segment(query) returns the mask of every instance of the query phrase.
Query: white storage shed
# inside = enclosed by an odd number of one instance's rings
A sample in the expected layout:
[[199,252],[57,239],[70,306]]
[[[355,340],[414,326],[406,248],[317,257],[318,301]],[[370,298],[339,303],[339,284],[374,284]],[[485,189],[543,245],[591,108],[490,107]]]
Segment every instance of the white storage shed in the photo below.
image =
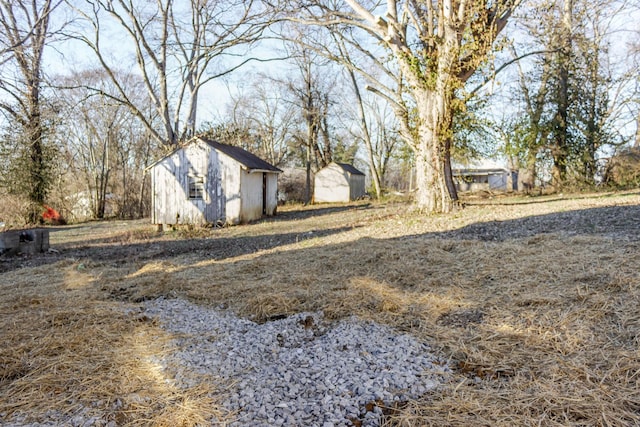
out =
[[347,202],[361,198],[366,194],[365,181],[365,174],[357,169],[353,165],[333,162],[315,174],[314,185],[314,203]]
[[187,143],[153,164],[147,169],[151,171],[152,224],[194,224],[199,225],[223,223],[232,224],[244,223],[275,214],[277,206],[277,178],[280,170],[244,149],[200,137],[196,137]]

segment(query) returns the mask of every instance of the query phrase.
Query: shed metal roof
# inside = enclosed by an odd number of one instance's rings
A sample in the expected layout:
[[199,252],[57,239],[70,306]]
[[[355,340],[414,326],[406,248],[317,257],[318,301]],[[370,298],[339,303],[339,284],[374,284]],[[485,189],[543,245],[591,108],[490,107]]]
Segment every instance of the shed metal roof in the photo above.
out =
[[335,163],[342,168],[345,171],[354,175],[365,175],[365,174],[354,167],[353,165],[344,163],[339,163]]
[[452,162],[452,169],[454,173],[461,173],[465,174],[476,173],[497,173],[510,172],[503,162],[490,159],[484,158],[482,159],[475,159],[463,163],[459,162]]
[[226,144],[220,143],[216,141],[201,137],[196,137],[185,144],[177,148],[170,153],[148,166],[145,171],[149,170],[162,161],[197,140],[199,140],[215,149],[227,155],[235,160],[245,167],[248,171],[265,171],[277,173],[281,173],[281,170],[255,155],[240,147],[233,146]]
[[227,155],[240,163],[249,170],[255,170],[270,171],[279,173],[283,171],[272,165],[259,157],[240,147],[225,144],[212,140],[200,137],[199,139],[219,151]]

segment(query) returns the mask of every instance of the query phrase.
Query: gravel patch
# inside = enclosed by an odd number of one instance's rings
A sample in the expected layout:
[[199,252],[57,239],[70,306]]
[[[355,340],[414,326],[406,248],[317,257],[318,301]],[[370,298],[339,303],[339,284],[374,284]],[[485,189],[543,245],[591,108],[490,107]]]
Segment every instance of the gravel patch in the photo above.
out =
[[189,387],[202,380],[202,375],[212,377],[224,387],[217,399],[234,416],[230,426],[348,426],[352,425],[379,426],[383,408],[421,396],[442,382],[450,369],[432,354],[428,345],[408,335],[400,334],[385,326],[351,317],[336,323],[328,323],[320,313],[302,313],[261,324],[240,318],[225,310],[200,306],[178,299],[158,299],[145,302],[146,314],[159,320],[167,330],[177,335],[178,351],[157,362],[176,372],[176,381],[179,386]]

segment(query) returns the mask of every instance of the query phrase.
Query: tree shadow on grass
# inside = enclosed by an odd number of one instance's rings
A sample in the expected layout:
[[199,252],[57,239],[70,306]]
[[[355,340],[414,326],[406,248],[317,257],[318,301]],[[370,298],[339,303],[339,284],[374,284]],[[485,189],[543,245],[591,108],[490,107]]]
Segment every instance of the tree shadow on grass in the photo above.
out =
[[435,233],[434,236],[442,238],[489,241],[503,241],[534,236],[538,234],[553,233],[560,233],[564,235],[605,235],[630,240],[637,240],[640,235],[640,206],[636,205],[628,206],[614,206],[561,212],[549,214],[529,216],[513,220],[478,222],[459,229]]
[[330,206],[313,205],[292,210],[282,211],[278,211],[277,216],[264,218],[257,222],[268,221],[274,222],[279,221],[301,220],[336,213],[357,210],[362,211],[367,210],[372,208],[372,206],[369,202],[364,204],[361,203],[357,204],[333,205]]
[[[136,276],[145,286],[162,282],[162,290],[153,285],[153,297],[172,293],[177,282],[184,295],[217,303],[238,303],[237,308],[245,310],[252,300],[256,307],[270,307],[267,313],[258,313],[258,317],[278,315],[295,307],[295,311],[323,310],[344,315],[387,306],[384,310],[398,308],[425,294],[436,302],[438,298],[451,299],[446,294],[458,289],[491,286],[498,282],[516,288],[525,282],[538,283],[553,282],[559,275],[571,272],[577,280],[592,280],[586,272],[592,264],[598,268],[612,259],[633,263],[640,253],[632,253],[640,238],[640,206],[615,206],[541,215],[511,220],[476,223],[456,230],[383,238],[364,236],[350,242],[332,243],[319,239],[306,245],[260,254],[256,258],[224,261],[230,257],[301,241],[298,234],[221,239],[218,257],[214,246],[197,248],[201,255],[192,264],[177,265],[174,261],[171,274],[157,268]],[[181,247],[174,242],[168,252],[140,255],[138,259],[165,260],[170,263]],[[347,227],[314,232],[313,237],[323,237],[352,229]],[[466,296],[462,293],[452,298],[462,305],[476,303],[476,296]],[[371,302],[372,295],[387,293],[391,299]],[[119,257],[123,262],[132,259],[132,255]],[[560,263],[549,256],[564,257]],[[274,244],[273,238],[284,239]],[[392,297],[399,292],[405,297]],[[600,246],[591,248],[592,241]],[[145,293],[141,288],[137,298]],[[275,301],[267,301],[276,294]]]
[[492,196],[478,197],[473,194],[468,195],[463,201],[465,206],[507,206],[528,205],[541,204],[574,200],[591,199],[595,198],[602,199],[624,196],[638,196],[640,193],[636,191],[627,192],[623,194],[615,191],[610,193],[603,193],[596,196],[593,194],[573,194],[568,196],[560,194],[545,195],[525,194],[520,196],[515,200],[507,193],[498,193],[497,197]]
[[260,251],[272,249],[281,246],[340,233],[355,228],[350,226],[304,232],[232,237],[193,238],[174,240],[152,240],[143,242],[125,243],[115,243],[113,237],[91,240],[72,245],[67,244],[59,251],[27,257],[5,257],[0,264],[0,273],[23,267],[29,267],[53,263],[65,259],[87,259],[100,263],[106,263],[117,265],[154,260],[169,260],[182,255],[189,255],[191,259],[221,260],[250,254]]
[[[189,254],[193,259],[218,260],[250,254],[310,239],[333,235],[352,230],[352,225],[304,232],[291,232],[267,234],[254,236],[195,238],[165,240],[151,240],[130,243],[114,241],[113,237],[85,241],[79,244],[65,244],[59,253],[50,253],[14,259],[0,258],[0,272],[26,267],[52,263],[66,258],[87,259],[115,264],[158,259],[169,260],[178,256]],[[627,241],[640,239],[640,206],[626,205],[578,210],[526,217],[510,220],[477,222],[458,229],[427,233],[420,235],[399,237],[399,241],[410,239],[423,238],[494,242],[501,242],[544,234],[558,233],[564,236],[587,235],[602,235]],[[353,209],[372,209],[367,205],[321,208],[312,212],[323,214]],[[288,221],[300,218],[283,216],[278,219],[284,230]]]

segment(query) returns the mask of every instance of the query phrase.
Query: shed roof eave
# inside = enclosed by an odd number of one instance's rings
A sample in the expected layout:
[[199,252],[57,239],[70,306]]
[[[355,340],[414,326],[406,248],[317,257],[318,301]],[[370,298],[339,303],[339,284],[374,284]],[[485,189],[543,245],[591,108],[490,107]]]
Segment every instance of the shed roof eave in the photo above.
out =
[[166,159],[170,157],[183,148],[182,146],[178,146],[162,157],[148,165],[143,171],[144,173],[148,172],[154,167],[159,164]]
[[455,169],[451,171],[455,175],[481,175],[498,174],[509,173],[510,171],[506,169],[484,169],[480,170],[476,169]]
[[272,173],[279,174],[283,172],[284,171],[279,170],[275,171],[274,170],[260,169],[250,169],[242,167],[249,173]]

